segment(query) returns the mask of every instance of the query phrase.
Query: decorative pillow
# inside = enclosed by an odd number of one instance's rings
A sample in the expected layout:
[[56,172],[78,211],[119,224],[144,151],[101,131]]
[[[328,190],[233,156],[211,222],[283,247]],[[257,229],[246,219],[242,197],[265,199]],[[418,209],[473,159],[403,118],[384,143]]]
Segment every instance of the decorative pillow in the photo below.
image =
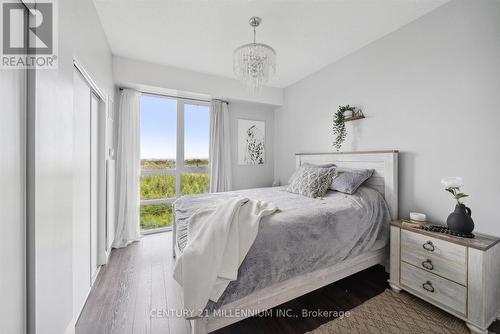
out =
[[308,165],[302,165],[293,175],[290,180],[288,187],[285,189],[289,192],[298,194],[314,198],[324,196],[332,182],[335,175],[335,167],[324,168]]
[[300,166],[306,166],[320,168],[328,168],[335,167],[336,165],[332,163],[322,164],[319,165],[315,164],[308,163],[304,163]]
[[353,194],[365,181],[371,177],[374,171],[373,169],[345,169],[337,171],[337,176],[333,180],[330,189],[349,194]]

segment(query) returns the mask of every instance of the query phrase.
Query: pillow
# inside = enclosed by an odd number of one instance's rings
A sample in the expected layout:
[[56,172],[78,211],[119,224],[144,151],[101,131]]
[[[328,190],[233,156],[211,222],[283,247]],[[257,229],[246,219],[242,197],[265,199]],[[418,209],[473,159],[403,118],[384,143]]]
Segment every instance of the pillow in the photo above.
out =
[[335,167],[324,168],[308,165],[302,165],[292,176],[286,191],[314,198],[324,196],[332,182],[335,175]]
[[336,165],[332,163],[322,164],[318,165],[309,163],[304,163],[300,166],[305,166],[321,168],[328,168],[335,167]]
[[[298,173],[302,173],[301,167],[305,167],[322,168],[327,168],[336,167],[336,165],[332,163],[322,164],[319,165],[310,163],[303,163],[292,175],[288,181],[289,186],[296,177],[297,177]],[[332,176],[335,177],[335,176],[336,175]]]
[[337,176],[333,179],[330,189],[340,192],[348,194],[353,194],[359,187],[364,182],[371,177],[374,171],[373,169],[345,169],[337,171]]

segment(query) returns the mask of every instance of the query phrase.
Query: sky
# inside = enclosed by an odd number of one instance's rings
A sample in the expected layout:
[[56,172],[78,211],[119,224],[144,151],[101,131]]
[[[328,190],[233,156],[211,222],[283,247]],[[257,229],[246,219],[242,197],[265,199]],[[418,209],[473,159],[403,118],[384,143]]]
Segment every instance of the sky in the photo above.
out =
[[[141,159],[175,159],[176,155],[176,139],[177,133],[176,128],[177,100],[157,96],[143,95],[141,98]],[[192,159],[197,158],[204,159],[208,159],[209,135],[209,107],[185,104],[184,113],[184,143],[185,159]]]

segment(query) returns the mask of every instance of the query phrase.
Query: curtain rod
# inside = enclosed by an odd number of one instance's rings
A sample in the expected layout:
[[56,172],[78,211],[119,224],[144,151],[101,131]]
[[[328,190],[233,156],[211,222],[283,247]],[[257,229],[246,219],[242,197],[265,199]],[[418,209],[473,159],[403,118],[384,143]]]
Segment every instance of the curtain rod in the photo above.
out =
[[[220,101],[223,103],[229,104],[229,101],[224,100],[220,99],[199,99],[186,97],[170,95],[166,94],[159,93],[155,93],[143,91],[138,90],[140,93],[150,95],[154,95],[164,97],[179,99],[195,101],[202,102],[210,102],[214,100],[216,101]],[[119,87],[120,92],[121,91],[125,89],[127,89],[123,87]]]

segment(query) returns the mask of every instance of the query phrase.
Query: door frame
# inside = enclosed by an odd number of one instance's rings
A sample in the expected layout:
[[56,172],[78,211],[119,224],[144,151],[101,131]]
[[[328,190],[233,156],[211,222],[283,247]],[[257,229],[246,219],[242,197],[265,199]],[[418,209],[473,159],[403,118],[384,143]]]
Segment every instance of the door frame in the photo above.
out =
[[85,68],[79,60],[75,57],[74,56],[73,63],[74,67],[80,72],[91,88],[103,103],[106,103],[106,97],[105,95],[92,78],[88,71],[85,70]]
[[[93,94],[98,100],[97,138],[97,150],[96,155],[98,160],[97,191],[97,204],[98,202],[97,213],[98,219],[97,224],[98,228],[97,235],[97,269],[94,274],[92,266],[92,261],[89,263],[91,275],[90,279],[90,285],[93,285],[102,265],[107,263],[106,240],[106,196],[106,145],[106,132],[107,106],[108,98],[99,87],[96,82],[85,68],[85,66],[75,57],[73,60],[74,69],[78,71],[82,76],[84,80],[89,86],[91,95]],[[94,255],[92,252],[90,255],[92,260]],[[81,310],[76,310],[79,316]],[[91,199],[91,206],[93,201]],[[91,252],[93,251],[91,246]]]

